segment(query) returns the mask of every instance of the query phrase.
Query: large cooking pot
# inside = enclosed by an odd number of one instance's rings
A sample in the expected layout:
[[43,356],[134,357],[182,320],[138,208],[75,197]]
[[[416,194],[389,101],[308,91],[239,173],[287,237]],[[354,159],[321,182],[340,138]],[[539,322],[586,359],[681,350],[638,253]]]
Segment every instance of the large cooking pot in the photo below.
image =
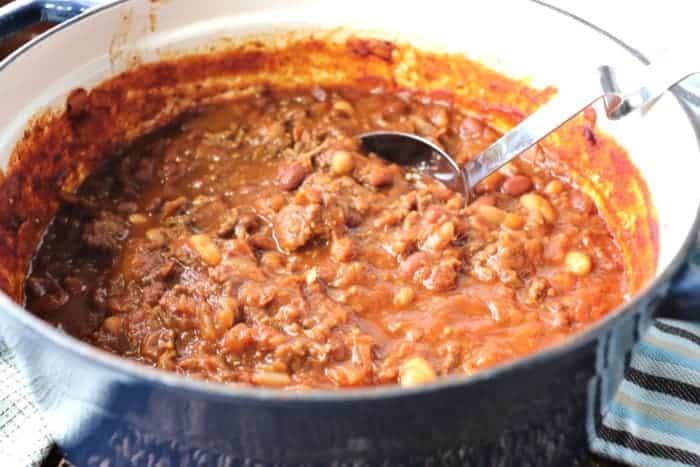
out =
[[[700,291],[700,279],[686,261],[697,234],[700,196],[697,123],[682,98],[667,94],[646,113],[637,113],[619,122],[600,121],[602,127],[625,147],[646,180],[658,214],[659,257],[656,277],[627,303],[583,333],[543,352],[470,376],[447,378],[419,388],[375,388],[341,391],[282,392],[256,388],[234,388],[192,380],[148,368],[106,354],[72,338],[30,314],[4,294],[0,294],[0,322],[2,335],[29,377],[37,403],[43,408],[55,439],[72,462],[79,466],[204,465],[387,465],[392,463],[431,465],[569,465],[587,449],[587,430],[593,430],[604,408],[599,389],[611,392],[620,380],[630,348],[660,312],[680,314]],[[0,112],[0,158],[4,167],[30,116],[51,105],[61,105],[72,88],[90,86],[131,66],[134,51],[145,62],[188,50],[215,38],[294,28],[350,28],[382,34],[464,54],[482,60],[507,74],[532,77],[535,83],[559,85],[563,71],[611,62],[634,75],[643,67],[641,59],[615,38],[573,17],[536,2],[486,1],[463,3],[435,0],[429,3],[358,0],[348,2],[264,0],[257,2],[120,0],[101,5],[57,27],[0,64],[0,87],[3,97]],[[33,8],[45,6],[78,13],[81,2],[23,2]]]

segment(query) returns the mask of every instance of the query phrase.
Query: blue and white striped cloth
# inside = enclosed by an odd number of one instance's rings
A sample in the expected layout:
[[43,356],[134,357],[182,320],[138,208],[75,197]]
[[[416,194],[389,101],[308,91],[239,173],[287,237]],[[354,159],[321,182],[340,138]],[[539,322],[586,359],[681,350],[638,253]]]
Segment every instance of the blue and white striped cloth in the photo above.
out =
[[[700,325],[671,320],[656,320],[636,345],[624,365],[617,368],[604,368],[599,377],[592,381],[589,388],[588,436],[591,449],[598,454],[635,466],[662,467],[675,467],[700,466]],[[625,336],[612,336],[602,354],[613,353],[624,347]],[[617,391],[613,390],[617,378],[621,381]]]

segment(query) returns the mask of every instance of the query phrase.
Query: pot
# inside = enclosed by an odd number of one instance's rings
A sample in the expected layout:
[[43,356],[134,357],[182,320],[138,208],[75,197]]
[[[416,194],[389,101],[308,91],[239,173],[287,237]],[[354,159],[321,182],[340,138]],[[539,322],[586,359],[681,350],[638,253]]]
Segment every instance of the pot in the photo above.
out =
[[[386,465],[390,464],[503,465],[570,465],[586,451],[587,436],[604,410],[599,389],[613,390],[622,376],[629,351],[654,318],[663,313],[681,316],[700,294],[700,276],[686,260],[697,235],[700,188],[694,177],[700,170],[696,121],[684,99],[666,94],[646,113],[637,113],[617,122],[601,121],[599,125],[625,147],[645,179],[658,214],[659,256],[655,279],[602,321],[558,346],[469,377],[451,377],[417,388],[373,388],[334,392],[315,391],[291,393],[255,388],[234,388],[181,378],[108,355],[72,338],[30,314],[5,295],[0,293],[0,332],[31,381],[34,396],[44,412],[52,433],[69,460],[79,466],[202,465]],[[43,109],[61,104],[75,86],[89,87],[133,65],[133,59],[152,61],[208,43],[212,38],[246,35],[270,30],[310,28],[374,31],[418,44],[466,54],[513,76],[531,76],[535,84],[559,84],[569,78],[563,71],[610,63],[635,75],[643,66],[638,56],[617,39],[573,17],[537,2],[483,1],[458,6],[448,1],[434,0],[429,7],[408,2],[359,0],[346,2],[264,0],[259,2],[118,0],[97,6],[41,36],[0,64],[0,87],[4,94],[0,120],[0,160],[4,166],[31,116]],[[51,4],[81,10],[81,2],[24,2],[36,9]],[[666,161],[672,157],[683,157],[684,171]]]

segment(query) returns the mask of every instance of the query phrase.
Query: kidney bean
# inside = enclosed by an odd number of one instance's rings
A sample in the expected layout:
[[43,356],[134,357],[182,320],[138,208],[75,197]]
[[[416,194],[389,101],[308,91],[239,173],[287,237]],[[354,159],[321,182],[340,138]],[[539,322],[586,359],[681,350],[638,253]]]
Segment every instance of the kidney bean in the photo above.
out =
[[307,175],[307,170],[303,165],[297,162],[293,162],[280,168],[277,176],[278,186],[285,191],[292,191],[299,187]]
[[514,175],[506,180],[501,187],[504,192],[512,196],[519,196],[532,190],[533,186],[532,180],[528,177],[524,175]]

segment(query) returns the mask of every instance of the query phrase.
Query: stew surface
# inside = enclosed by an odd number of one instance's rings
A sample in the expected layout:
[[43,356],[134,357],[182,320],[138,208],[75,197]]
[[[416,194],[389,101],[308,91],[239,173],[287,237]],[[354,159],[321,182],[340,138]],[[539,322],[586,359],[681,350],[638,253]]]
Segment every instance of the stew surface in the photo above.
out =
[[595,321],[624,300],[626,286],[620,251],[593,202],[583,193],[547,172],[546,156],[539,150],[506,167],[478,186],[479,197],[465,209],[462,197],[434,181],[361,152],[354,135],[372,129],[393,129],[417,133],[437,141],[463,163],[499,136],[477,115],[466,115],[449,101],[406,92],[371,92],[349,88],[265,92],[204,110],[146,138],[93,174],[76,194],[67,194],[35,257],[25,290],[27,308],[68,332],[103,349],[161,369],[221,382],[299,389],[389,384],[416,385],[443,375],[471,373],[551,345]]

